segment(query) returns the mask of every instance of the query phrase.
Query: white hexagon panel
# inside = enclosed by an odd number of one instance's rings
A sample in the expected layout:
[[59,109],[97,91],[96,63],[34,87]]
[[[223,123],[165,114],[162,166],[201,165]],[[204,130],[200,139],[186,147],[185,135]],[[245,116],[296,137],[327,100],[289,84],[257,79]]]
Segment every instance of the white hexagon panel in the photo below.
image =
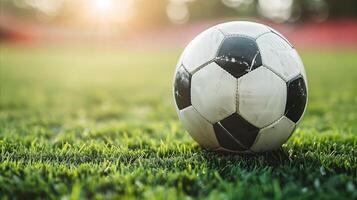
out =
[[281,33],[274,29],[270,27],[269,28],[272,32],[276,34],[283,39],[293,48],[294,48],[293,44],[290,43],[287,38],[282,35]]
[[[296,61],[297,63],[297,65],[300,71],[301,76],[302,75],[306,85],[307,85],[307,77],[305,69],[302,61],[299,55],[295,49],[294,49],[292,53],[292,55]],[[307,87],[306,89],[308,89]]]
[[275,150],[276,149],[286,142],[292,133],[295,127],[295,123],[291,121],[291,120],[284,116],[271,125],[260,130],[255,142],[250,149],[255,152],[259,152]]
[[262,128],[274,122],[284,115],[285,108],[287,96],[287,90],[286,83],[281,78],[265,67],[261,66],[238,79],[238,113],[246,120],[258,128]]
[[191,106],[189,106],[179,111],[179,117],[185,129],[188,131],[192,138],[202,146],[206,148],[214,149],[219,147],[218,141],[217,141],[214,130],[213,129],[213,125],[210,123],[205,119]]
[[192,76],[191,87],[191,100],[192,104],[199,113],[212,123],[215,123],[234,113],[236,110],[236,101],[237,79],[235,78],[215,63],[213,62],[204,67],[198,71]]
[[244,35],[252,38],[256,38],[261,35],[265,33],[270,32],[270,30],[267,26],[253,22],[241,21],[232,21],[234,22],[229,22],[218,25],[217,28],[227,35]]
[[205,31],[200,34],[191,41],[185,49],[183,53],[182,62],[186,69],[192,74],[200,67],[205,64],[212,60],[216,57],[217,51],[220,45],[224,38],[224,36],[219,30],[213,27]]
[[256,41],[260,51],[263,66],[267,67],[284,79],[286,82],[299,75],[301,70],[300,69],[299,64],[296,59],[295,51],[286,40],[272,32],[263,35],[259,37]]

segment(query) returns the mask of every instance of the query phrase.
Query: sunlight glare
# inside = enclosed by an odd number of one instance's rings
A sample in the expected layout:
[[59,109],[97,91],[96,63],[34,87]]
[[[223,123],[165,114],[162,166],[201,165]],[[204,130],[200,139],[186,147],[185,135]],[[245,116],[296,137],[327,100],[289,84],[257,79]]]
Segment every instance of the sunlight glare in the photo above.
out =
[[100,11],[105,12],[111,10],[111,9],[114,5],[114,4],[113,0],[93,0],[93,7],[97,8],[99,12]]
[[109,24],[118,23],[124,23],[128,21],[129,21],[133,14],[133,0],[92,0],[88,1],[82,1],[82,5],[86,6],[82,13],[87,20],[88,21],[90,21],[94,23]]

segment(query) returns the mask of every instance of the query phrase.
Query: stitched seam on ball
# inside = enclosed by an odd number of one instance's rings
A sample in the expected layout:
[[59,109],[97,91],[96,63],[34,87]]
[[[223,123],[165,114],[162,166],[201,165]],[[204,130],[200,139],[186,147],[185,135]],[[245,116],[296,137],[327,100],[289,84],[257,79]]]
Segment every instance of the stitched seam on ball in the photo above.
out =
[[[182,63],[180,67],[182,66],[183,69],[189,74],[190,78],[190,84],[189,82],[190,86],[190,89],[189,87],[190,93],[189,92],[190,101],[190,105],[187,106],[181,109],[182,110],[189,107],[191,105],[193,108],[192,103],[192,97],[191,90],[192,76],[189,72],[185,67],[183,63]],[[176,100],[174,96],[175,101],[176,103]],[[177,106],[177,103],[176,104]]]
[[255,38],[255,41],[261,36],[266,34],[272,32],[272,29],[268,26],[263,24],[263,25],[267,30],[267,32],[265,32],[259,35]]
[[[220,49],[223,44],[224,40],[227,40],[225,39],[237,36],[243,37],[248,39],[252,39],[255,43],[255,45],[258,49],[260,53],[260,51],[259,46],[257,44],[254,38],[246,35],[240,34],[231,34],[225,35],[224,33],[225,37],[223,40],[222,40],[220,45],[216,53],[216,55],[214,59],[213,58],[213,62],[214,62],[224,70],[230,74],[232,76],[237,79],[233,74],[225,69],[216,62],[219,58],[218,56],[219,52]],[[224,32],[217,28],[215,29],[217,29],[222,33]],[[252,70],[250,71],[252,71],[256,69],[256,68]],[[241,75],[243,76],[246,74]]]
[[287,42],[289,46],[293,49],[295,49],[294,45],[279,33],[275,30],[271,28],[269,28],[271,33],[275,34],[276,35],[282,39],[286,42]]
[[281,119],[285,117],[288,118],[285,116],[286,112],[285,114],[285,110],[284,108],[284,112],[282,116],[274,121],[260,128],[259,127],[260,131],[264,129],[269,127],[270,126],[271,126],[281,120],[283,120]]
[[180,67],[182,66],[185,71],[192,76],[190,73],[186,68],[183,63],[182,63]]
[[226,35],[226,33],[221,30],[216,26],[213,28],[219,31],[219,32],[223,34],[224,38]]
[[236,107],[236,113],[238,113],[239,108],[239,104],[238,91],[239,81],[237,77],[236,80],[236,97],[235,101]]
[[264,64],[264,57],[263,57],[261,52],[262,52],[257,42],[255,42],[258,49],[260,53],[261,58],[262,66],[268,69],[279,77],[285,82],[289,82],[285,80],[281,75],[276,72],[270,67],[269,66]]
[[226,37],[224,33],[216,27],[213,28],[220,32],[223,36],[223,38],[219,45],[215,54],[214,58],[206,62],[201,65],[200,65],[193,70],[192,69],[192,73],[189,74],[193,75],[198,71],[207,65],[215,61],[216,58],[218,54],[220,48],[223,43],[223,41],[224,41]]
[[[178,66],[175,70],[173,80],[172,86],[173,85],[172,89],[173,93],[173,97],[175,104],[176,108],[180,111],[180,109],[178,107],[175,96],[175,88],[174,86],[177,73],[177,69],[181,67],[183,67],[184,70],[189,73],[185,67],[184,66],[182,62],[181,62],[180,66]],[[190,103],[191,101],[191,94],[190,96]],[[188,107],[190,106],[188,106],[184,108],[182,109],[184,109]]]
[[242,145],[240,146],[246,149],[246,150],[250,149],[248,147],[244,145],[230,133],[219,121],[218,123],[221,127],[222,128],[223,128],[228,135],[232,137],[232,139],[240,145]]
[[[286,88],[286,93],[288,93],[288,82],[289,82],[293,80],[296,80],[294,79],[298,77],[296,77],[288,81],[284,81],[286,80],[282,78],[284,77],[282,77],[277,73],[268,67],[263,65],[260,67],[263,67],[270,71],[280,78],[285,84]],[[283,115],[284,117],[286,113],[285,112],[287,100],[287,95],[286,97],[286,101],[284,107],[284,111]],[[263,127],[262,128],[262,129],[273,124],[275,121]],[[300,74],[296,75],[299,76],[300,76]],[[277,120],[276,121],[280,120],[280,118]]]
[[299,73],[299,74],[295,76],[288,81],[286,82],[288,83],[298,79],[299,78],[300,78],[304,79],[301,73]]
[[[217,60],[213,60],[213,62],[223,70],[229,74],[229,75],[235,79],[238,79],[235,77],[233,77],[235,76],[228,71],[215,62]],[[252,69],[252,71],[253,71],[253,70]]]
[[[307,93],[305,107],[303,112],[302,115],[301,115],[299,120],[295,123],[296,125],[300,124],[301,120],[303,119],[303,115],[304,116],[307,109],[308,101],[308,93]],[[306,87],[307,88],[307,84]],[[307,89],[305,90],[307,91]]]
[[[295,131],[297,127],[297,124],[293,122],[294,123],[294,127],[287,139],[283,142],[283,144],[287,142],[291,137]],[[288,119],[291,121],[290,119],[286,117]]]
[[[191,75],[195,74],[198,71],[204,67],[216,61],[217,57],[217,56],[222,45],[224,40],[226,39],[226,35],[219,29],[216,27],[213,28],[220,32],[223,36],[223,38],[220,43],[215,54],[215,57],[207,62],[203,64],[200,66],[199,66],[194,70],[193,70]],[[218,65],[217,62],[216,64]]]
[[255,38],[247,35],[241,34],[227,34],[226,36],[227,38],[239,36],[240,37],[242,37],[253,40],[254,42],[255,40]]
[[203,64],[199,66],[195,69],[191,72],[193,73],[190,73],[192,76],[198,71],[204,67],[211,63],[216,59],[214,58],[212,59],[207,62],[206,62]]
[[[291,80],[286,81],[280,74],[275,71],[270,67],[266,65],[263,64],[262,67],[264,67],[276,75],[286,83],[290,81]],[[301,73],[297,74],[300,75],[300,74]]]
[[255,41],[262,36],[269,33],[273,33],[272,32],[269,28],[269,31],[267,32],[265,32],[259,35],[255,38]]
[[225,151],[230,153],[234,153],[247,154],[252,153],[253,154],[257,154],[249,149],[246,149],[242,151],[231,150],[223,147],[222,146],[220,150]]
[[[302,78],[304,80],[305,84],[306,91],[307,93],[307,86],[303,76],[300,72],[298,75],[292,78],[287,82],[286,81],[287,89],[287,93],[288,91],[288,83],[289,83],[298,79],[298,78]],[[294,122],[296,125],[299,124],[304,115],[307,108],[308,98],[308,97],[307,95],[306,100],[304,107],[304,110],[298,121],[296,123]],[[285,112],[284,115],[286,114]],[[308,95],[308,93],[306,94]]]
[[[211,122],[202,115],[192,104],[192,107],[195,111],[196,112],[207,122],[212,125],[212,129],[213,129],[213,125],[212,122]],[[215,134],[214,135],[215,139],[216,137],[216,142],[212,141],[211,141],[209,137],[206,137],[206,139],[213,143],[218,143],[219,144],[218,140]]]
[[261,132],[259,131],[255,139],[255,140],[249,149],[251,150],[251,149],[258,141],[261,136]]
[[215,58],[212,60],[216,60],[218,56],[220,50],[222,46],[224,41],[227,37],[224,33],[225,32],[223,32],[219,29],[216,27],[215,28],[222,34],[223,34],[224,37],[223,38],[221,42],[220,41],[220,45],[219,45],[215,55]]

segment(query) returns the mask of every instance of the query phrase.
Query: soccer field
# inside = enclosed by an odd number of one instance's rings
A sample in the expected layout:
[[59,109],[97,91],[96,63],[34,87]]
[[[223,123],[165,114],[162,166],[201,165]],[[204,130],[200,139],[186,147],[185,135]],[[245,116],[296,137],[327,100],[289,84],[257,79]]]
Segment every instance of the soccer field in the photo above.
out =
[[1,49],[0,78],[0,198],[32,199],[36,197],[57,199],[61,197],[74,199],[86,198],[139,197],[154,199],[180,199],[188,197],[207,199],[357,199],[357,50],[299,51],[307,70],[309,89],[309,100],[304,119],[288,142],[279,151],[257,155],[237,155],[212,152],[200,148],[183,129],[175,112],[172,94],[172,82],[174,69],[181,50],[160,49],[148,50],[83,47],[27,47],[2,45]]

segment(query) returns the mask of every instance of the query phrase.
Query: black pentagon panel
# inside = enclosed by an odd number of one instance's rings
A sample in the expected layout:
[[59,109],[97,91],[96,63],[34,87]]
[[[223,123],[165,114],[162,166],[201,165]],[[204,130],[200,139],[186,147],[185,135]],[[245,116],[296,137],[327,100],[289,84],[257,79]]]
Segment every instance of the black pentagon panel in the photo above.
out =
[[237,142],[235,140],[221,125],[220,123],[215,123],[213,126],[215,133],[217,139],[220,145],[221,146],[229,150],[234,151],[243,151],[247,149],[243,147]]
[[230,37],[225,39],[222,44],[218,52],[218,56],[215,60],[216,63],[232,75],[237,78],[257,68],[262,65],[262,62],[260,52],[256,43],[253,39],[248,38],[240,36]]
[[236,139],[247,148],[250,148],[254,142],[259,131],[259,129],[253,125],[248,122],[236,113],[234,113],[220,122],[223,127]]
[[305,83],[306,82],[302,79],[304,78],[300,76],[295,79],[287,83],[288,90],[287,93],[287,102],[285,110],[285,115],[294,122],[296,123],[301,117],[304,111],[306,105],[307,99],[307,91]]
[[191,105],[191,97],[190,93],[191,81],[191,76],[187,70],[182,66],[180,66],[177,70],[175,78],[174,87],[174,94],[176,102],[177,105],[180,110]]

